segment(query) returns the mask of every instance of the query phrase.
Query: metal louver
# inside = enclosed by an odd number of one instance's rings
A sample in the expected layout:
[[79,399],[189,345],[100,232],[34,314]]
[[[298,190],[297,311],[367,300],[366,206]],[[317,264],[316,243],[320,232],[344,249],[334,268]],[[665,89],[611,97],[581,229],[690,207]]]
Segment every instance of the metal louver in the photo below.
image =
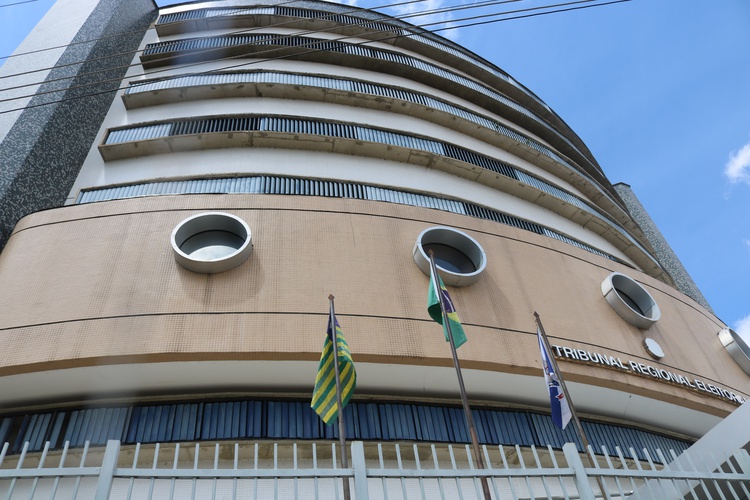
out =
[[319,196],[380,201],[435,209],[489,220],[550,237],[611,260],[621,262],[617,258],[545,227],[498,211],[470,203],[390,189],[354,183],[325,180],[270,176],[253,176],[255,177],[202,179],[147,183],[89,190],[81,192],[76,203],[81,204],[143,196],[216,193],[227,194],[265,194],[288,195]]

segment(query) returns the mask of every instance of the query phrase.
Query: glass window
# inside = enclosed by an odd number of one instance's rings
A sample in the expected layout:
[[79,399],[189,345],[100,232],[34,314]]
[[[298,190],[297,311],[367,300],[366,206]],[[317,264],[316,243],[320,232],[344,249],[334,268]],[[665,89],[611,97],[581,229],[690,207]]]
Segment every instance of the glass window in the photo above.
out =
[[241,219],[231,214],[218,212],[211,212],[196,215],[184,220],[173,230],[171,240],[175,260],[182,266],[189,270],[199,273],[216,273],[226,271],[239,265],[246,260],[252,250],[251,233],[247,224]]
[[475,239],[464,233],[449,227],[437,226],[423,230],[418,237],[413,250],[413,256],[417,265],[426,275],[430,275],[429,251],[433,252],[436,265],[445,284],[452,286],[467,286],[476,282],[486,266],[486,255],[482,247]]

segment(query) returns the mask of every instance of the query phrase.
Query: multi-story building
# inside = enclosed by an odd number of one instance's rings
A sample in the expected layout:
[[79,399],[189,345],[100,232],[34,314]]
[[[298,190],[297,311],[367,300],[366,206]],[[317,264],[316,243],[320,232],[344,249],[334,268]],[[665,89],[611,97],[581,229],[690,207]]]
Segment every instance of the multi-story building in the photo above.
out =
[[749,397],[750,350],[710,309],[626,184],[613,185],[581,139],[539,97],[501,69],[451,41],[374,11],[324,2],[226,1],[191,3],[158,9],[149,1],[60,0],[19,49],[59,48],[12,59],[2,68],[13,92],[0,121],[2,253],[0,257],[0,390],[0,441],[9,441],[11,454],[30,441],[30,450],[118,439],[124,443],[224,439],[331,439],[335,434],[308,408],[332,295],[358,371],[357,391],[346,411],[350,439],[464,442],[467,437],[449,345],[427,313],[427,250],[433,249],[469,340],[458,352],[482,443],[560,446],[574,436],[551,425],[533,312],[539,313],[593,444],[684,449]]

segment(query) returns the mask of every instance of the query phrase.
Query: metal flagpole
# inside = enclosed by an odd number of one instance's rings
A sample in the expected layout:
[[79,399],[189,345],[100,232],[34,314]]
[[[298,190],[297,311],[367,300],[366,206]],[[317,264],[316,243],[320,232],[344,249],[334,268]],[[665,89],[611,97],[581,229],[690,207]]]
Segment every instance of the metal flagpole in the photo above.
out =
[[[341,453],[341,461],[342,467],[346,469],[349,467],[347,454],[346,443],[345,423],[343,413],[343,408],[341,396],[341,390],[339,369],[338,348],[338,334],[336,328],[336,323],[334,305],[334,296],[330,293],[329,298],[330,307],[329,314],[329,323],[331,327],[333,340],[334,369],[337,401],[338,409],[338,419],[339,437]],[[350,492],[349,477],[343,477],[343,484],[344,500],[350,500]]]
[[[553,369],[556,374],[564,395],[567,401],[571,412],[571,416],[575,426],[578,435],[584,447],[585,453],[592,467],[597,467],[589,453],[590,444],[578,416],[563,377],[551,348],[545,331],[538,313],[534,311],[535,320],[540,331],[544,345],[550,361],[553,365]],[[603,497],[607,498],[606,489],[601,476],[597,476],[597,481]]]
[[[485,469],[484,462],[480,450],[476,431],[472,414],[469,406],[464,383],[452,331],[446,312],[443,295],[438,285],[438,278],[437,269],[434,260],[434,252],[430,249],[429,254],[433,285],[437,296],[439,300],[443,321],[443,325],[446,329],[452,353],[453,360],[457,375],[462,403],[468,426],[477,465],[479,469]],[[487,478],[486,476],[480,477],[485,500],[491,500],[491,496]]]

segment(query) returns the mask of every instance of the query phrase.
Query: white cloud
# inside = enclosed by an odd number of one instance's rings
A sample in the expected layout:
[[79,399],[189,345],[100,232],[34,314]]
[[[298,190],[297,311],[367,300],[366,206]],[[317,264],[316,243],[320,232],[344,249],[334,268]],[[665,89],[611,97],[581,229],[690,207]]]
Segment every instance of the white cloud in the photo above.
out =
[[750,142],[748,142],[737,151],[730,153],[729,159],[725,166],[724,173],[732,183],[743,182],[750,184]]
[[749,315],[735,322],[733,329],[742,337],[744,341],[750,345],[750,315]]

